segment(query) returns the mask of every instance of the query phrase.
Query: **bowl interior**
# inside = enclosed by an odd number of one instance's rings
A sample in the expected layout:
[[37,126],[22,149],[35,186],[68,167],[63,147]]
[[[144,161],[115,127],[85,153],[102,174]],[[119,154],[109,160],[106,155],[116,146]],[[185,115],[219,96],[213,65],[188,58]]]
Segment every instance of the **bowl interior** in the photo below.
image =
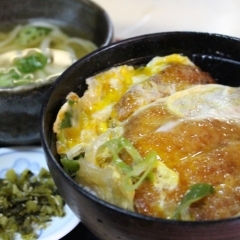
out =
[[[50,170],[56,182],[59,187],[59,191],[76,214],[83,216],[83,221],[90,225],[88,220],[85,218],[84,209],[80,209],[81,205],[76,203],[68,197],[68,190],[63,189],[57,181],[70,182],[68,185],[76,189],[74,191],[90,199],[89,194],[86,193],[65,174],[59,163],[55,145],[55,136],[52,131],[52,127],[59,109],[65,101],[65,97],[70,91],[74,91],[81,96],[86,89],[85,79],[102,71],[118,65],[126,64],[137,65],[145,64],[155,56],[163,56],[175,53],[179,53],[189,57],[193,62],[203,70],[210,73],[220,84],[232,86],[240,86],[240,40],[236,38],[214,34],[190,32],[169,32],[165,33],[159,33],[137,37],[114,43],[106,47],[100,49],[90,54],[77,62],[69,68],[58,78],[46,99],[43,105],[41,121],[41,136],[42,142],[46,155]],[[186,236],[195,236],[194,234],[201,236],[193,239],[202,239],[202,232],[209,233],[213,239],[219,239],[220,234],[224,235],[226,228],[218,228],[218,224],[229,226],[226,222],[239,221],[238,218],[224,221],[209,222],[205,231],[206,222],[190,223],[181,223],[176,233],[172,233],[176,237],[168,238],[169,234],[177,224],[174,222],[167,227],[168,221],[154,219],[138,216],[143,222],[139,223],[144,230],[144,221],[149,220],[163,224],[167,229],[158,231],[158,225],[154,225],[153,229],[164,237],[159,239],[186,239]],[[94,203],[90,207],[95,208],[104,206],[105,211],[113,209],[110,214],[121,213],[118,217],[123,221],[128,221],[128,224],[132,225],[136,224],[136,220],[135,215],[126,211],[122,211],[118,208],[111,207],[111,205],[92,197]],[[146,237],[158,236],[153,233],[146,233],[140,229],[138,234],[134,229],[134,233],[139,235],[139,239],[151,239]],[[122,227],[120,220],[114,220],[119,223],[111,223],[112,228]],[[233,227],[231,235],[240,237],[240,233]],[[98,230],[94,230],[94,227],[89,226],[90,228],[98,233]],[[125,237],[129,237],[131,233],[126,233]],[[110,216],[104,220],[114,218]],[[182,238],[178,237],[181,231]],[[188,229],[190,229],[190,235],[188,235]],[[58,180],[59,176],[64,179]],[[124,218],[125,215],[130,218]],[[200,226],[198,230],[195,227]],[[190,228],[193,224],[194,228]],[[130,227],[127,227],[129,232]],[[211,226],[213,227],[211,233]],[[140,237],[142,233],[144,236]],[[216,231],[217,227],[219,232]],[[153,224],[149,222],[149,225]]]

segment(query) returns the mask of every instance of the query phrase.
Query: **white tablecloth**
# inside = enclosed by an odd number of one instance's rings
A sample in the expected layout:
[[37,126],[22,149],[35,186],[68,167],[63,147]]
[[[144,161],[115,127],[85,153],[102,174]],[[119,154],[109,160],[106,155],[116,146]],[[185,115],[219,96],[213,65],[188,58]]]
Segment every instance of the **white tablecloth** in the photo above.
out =
[[115,31],[115,38],[120,39],[156,32],[175,31],[196,31],[216,33],[239,37],[240,37],[240,0],[159,0],[93,0],[105,9],[109,15],[113,23]]

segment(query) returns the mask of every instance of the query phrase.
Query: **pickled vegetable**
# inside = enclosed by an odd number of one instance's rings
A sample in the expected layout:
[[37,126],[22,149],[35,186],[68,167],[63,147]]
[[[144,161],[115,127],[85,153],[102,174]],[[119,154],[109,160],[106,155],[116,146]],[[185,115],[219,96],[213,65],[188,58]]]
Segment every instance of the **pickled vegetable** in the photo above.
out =
[[46,228],[51,222],[53,216],[62,217],[65,215],[64,207],[65,203],[58,193],[57,189],[50,175],[49,171],[42,167],[38,175],[34,175],[30,170],[26,169],[19,175],[12,169],[8,170],[4,179],[0,179],[0,239],[5,240],[13,240],[16,232],[17,233],[21,234],[22,239],[27,240],[32,240],[37,239],[37,230]]

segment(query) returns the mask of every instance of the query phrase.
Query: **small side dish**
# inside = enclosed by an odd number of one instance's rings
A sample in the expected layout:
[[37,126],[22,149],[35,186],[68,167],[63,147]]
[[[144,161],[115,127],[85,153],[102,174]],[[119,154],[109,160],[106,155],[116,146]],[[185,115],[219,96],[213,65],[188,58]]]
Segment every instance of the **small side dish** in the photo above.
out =
[[88,89],[81,98],[74,92],[69,93],[67,100],[58,113],[53,129],[57,136],[56,146],[63,167],[79,184],[89,189],[100,198],[108,202],[129,210],[149,216],[168,219],[194,221],[213,220],[236,217],[240,212],[238,187],[240,183],[239,147],[240,126],[239,122],[240,118],[239,112],[240,92],[239,88],[220,85],[207,73],[203,72],[186,57],[176,54],[153,58],[147,65],[136,67],[125,65],[112,68],[87,79]]
[[20,148],[14,149],[2,148],[0,152],[0,160],[1,164],[0,175],[0,184],[1,188],[0,193],[1,210],[0,227],[0,238],[4,240],[18,240],[23,239],[27,240],[42,239],[56,240],[60,238],[73,228],[74,228],[79,221],[72,213],[59,195],[55,185],[50,175],[46,165],[42,151],[40,148]]

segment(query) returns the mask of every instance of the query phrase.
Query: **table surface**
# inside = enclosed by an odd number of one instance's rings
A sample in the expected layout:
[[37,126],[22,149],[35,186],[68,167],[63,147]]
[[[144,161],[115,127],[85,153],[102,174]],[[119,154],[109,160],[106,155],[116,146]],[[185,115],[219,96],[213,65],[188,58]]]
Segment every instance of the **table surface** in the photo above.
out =
[[203,0],[199,1],[187,0],[173,0],[169,1],[163,0],[112,0],[113,1],[105,0],[92,0],[105,9],[113,23],[115,36],[116,39],[122,39],[150,33],[172,31],[197,31],[222,34],[236,37],[240,37],[240,27],[239,29],[240,16],[239,12],[240,6],[240,0],[230,0],[232,1],[224,0]]
[[100,240],[92,234],[82,223],[79,223],[76,228],[73,229],[75,230],[73,230],[68,234],[59,240],[81,240],[79,239],[84,240]]

